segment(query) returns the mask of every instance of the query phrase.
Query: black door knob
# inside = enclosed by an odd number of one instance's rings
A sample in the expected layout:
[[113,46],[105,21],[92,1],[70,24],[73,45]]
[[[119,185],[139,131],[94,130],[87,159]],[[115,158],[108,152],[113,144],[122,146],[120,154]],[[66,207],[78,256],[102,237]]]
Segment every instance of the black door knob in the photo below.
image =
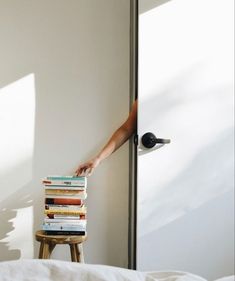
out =
[[167,139],[157,138],[153,133],[149,132],[147,133],[146,133],[142,136],[141,141],[144,147],[148,148],[152,148],[157,144],[165,144],[170,143],[170,139]]

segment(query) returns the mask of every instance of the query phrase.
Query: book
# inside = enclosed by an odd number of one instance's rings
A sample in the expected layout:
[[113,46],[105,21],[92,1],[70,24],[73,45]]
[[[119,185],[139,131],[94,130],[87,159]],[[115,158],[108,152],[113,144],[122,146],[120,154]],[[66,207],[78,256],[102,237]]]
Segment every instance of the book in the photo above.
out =
[[81,190],[81,191],[86,189],[86,187],[71,185],[51,185],[45,184],[44,186],[45,190],[50,189],[54,189],[67,190],[65,189],[74,190]]
[[86,226],[81,226],[69,225],[67,226],[62,224],[56,225],[51,225],[43,224],[43,227],[42,225],[43,230],[47,231],[51,230],[58,231],[86,231]]
[[85,227],[87,223],[87,221],[85,220],[79,220],[72,222],[74,221],[62,222],[64,221],[60,222],[54,222],[54,220],[50,220],[52,221],[46,222],[45,220],[43,224],[49,226],[54,226],[58,227],[62,226],[69,227]]
[[86,231],[58,231],[48,230],[44,232],[48,235],[73,235],[82,236],[86,235]]
[[84,176],[68,176],[54,175],[50,175],[45,178],[45,179],[50,180],[66,180],[77,181],[86,182],[86,177]]
[[71,216],[72,215],[76,216],[77,215],[86,214],[86,209],[75,211],[58,210],[57,210],[52,209],[50,210],[46,210],[43,212],[47,215],[54,214],[69,215]]
[[79,199],[75,199],[61,198],[46,198],[45,200],[45,204],[49,204],[62,205],[82,205],[84,204],[83,200]]
[[65,189],[61,189],[55,188],[57,189],[46,189],[45,192],[46,195],[65,195],[65,196],[69,195],[73,196],[74,195],[78,195],[86,193],[84,190],[77,190]]
[[53,199],[55,198],[66,199],[64,198],[69,199],[78,199],[85,200],[87,196],[87,194],[85,193],[80,193],[82,194],[77,195],[79,194],[69,195],[63,195],[59,194],[61,195],[55,194],[46,194],[45,196],[46,200],[48,198],[53,198]]
[[44,222],[43,225],[46,226],[55,227],[59,228],[64,227],[68,228],[69,227],[79,227],[83,228],[86,227],[86,220],[80,221],[78,219],[78,221],[74,223],[68,222],[70,223],[58,222]]
[[70,220],[81,220],[86,219],[86,214],[81,214],[71,215],[55,214],[47,214],[47,217],[50,219],[55,219]]
[[42,183],[48,185],[56,185],[69,186],[67,185],[77,186],[86,187],[87,183],[87,181],[86,177],[82,177],[64,176],[48,176],[42,180]]
[[46,210],[53,210],[68,211],[77,211],[84,210],[84,205],[80,206],[82,205],[64,205],[46,204],[45,207]]
[[47,223],[64,223],[71,224],[75,224],[81,221],[82,221],[84,220],[78,219],[77,220],[75,216],[75,219],[73,216],[73,219],[61,218],[46,218],[48,217],[44,218],[44,222]]

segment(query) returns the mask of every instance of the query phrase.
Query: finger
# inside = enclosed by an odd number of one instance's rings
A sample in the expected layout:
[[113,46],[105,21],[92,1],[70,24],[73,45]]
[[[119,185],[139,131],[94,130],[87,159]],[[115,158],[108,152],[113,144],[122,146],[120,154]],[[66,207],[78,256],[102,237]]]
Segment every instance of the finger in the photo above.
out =
[[89,172],[89,167],[85,167],[84,169],[83,167],[82,176],[87,176],[87,175]]
[[87,176],[91,176],[94,170],[94,168],[90,168],[88,171]]
[[76,175],[74,176],[79,176],[81,172],[80,169],[77,169],[74,174]]
[[83,169],[80,169],[76,171],[76,176],[82,176],[83,172]]
[[84,165],[81,165],[77,168],[76,173],[79,174],[83,173],[87,168],[87,165],[83,164]]
[[87,176],[87,175],[89,171],[89,169],[88,169],[84,170],[84,171],[83,175],[86,176]]

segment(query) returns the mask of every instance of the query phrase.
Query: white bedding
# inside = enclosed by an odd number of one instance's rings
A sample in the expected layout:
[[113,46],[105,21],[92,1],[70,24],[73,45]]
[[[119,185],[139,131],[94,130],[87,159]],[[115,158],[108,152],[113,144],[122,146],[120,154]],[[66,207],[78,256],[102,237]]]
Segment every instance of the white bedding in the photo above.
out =
[[[25,260],[24,259],[12,261],[0,262],[0,281],[76,281],[147,281],[206,281],[206,280],[198,276],[189,273],[179,272],[140,272],[121,268],[102,265],[81,264],[55,260]],[[228,281],[233,279],[229,279]]]

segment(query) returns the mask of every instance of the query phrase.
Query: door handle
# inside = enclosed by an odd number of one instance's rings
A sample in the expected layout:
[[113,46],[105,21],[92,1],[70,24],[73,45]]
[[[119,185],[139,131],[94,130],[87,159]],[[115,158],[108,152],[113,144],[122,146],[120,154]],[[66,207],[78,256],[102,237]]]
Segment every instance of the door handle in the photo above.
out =
[[167,144],[171,142],[171,141],[172,140],[168,139],[157,138],[153,133],[149,132],[147,133],[146,133],[142,136],[141,141],[144,147],[148,148],[152,148],[157,144]]

